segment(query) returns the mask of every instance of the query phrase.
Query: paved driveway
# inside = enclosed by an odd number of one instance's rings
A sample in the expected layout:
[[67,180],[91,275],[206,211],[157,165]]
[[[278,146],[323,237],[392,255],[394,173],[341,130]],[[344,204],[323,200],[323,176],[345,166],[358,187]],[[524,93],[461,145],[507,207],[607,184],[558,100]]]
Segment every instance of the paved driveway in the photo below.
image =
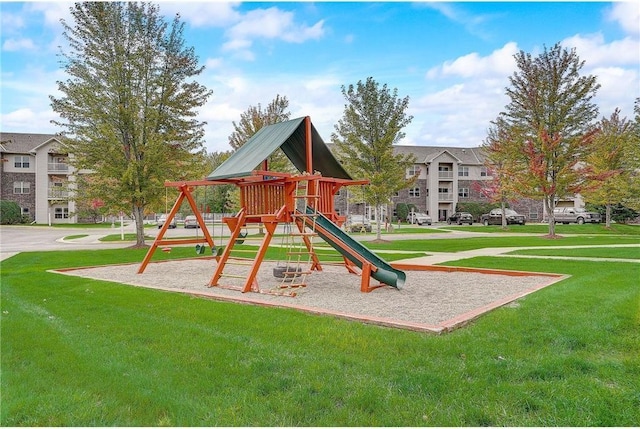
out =
[[[119,243],[101,243],[97,239],[106,235],[120,233],[118,228],[113,229],[109,227],[103,228],[73,228],[29,226],[12,226],[2,225],[0,229],[0,260],[5,259],[17,253],[27,251],[68,250],[118,248],[131,246],[131,242]],[[67,242],[61,240],[66,236],[87,234],[88,236],[84,238]],[[128,230],[125,232],[133,232]]]

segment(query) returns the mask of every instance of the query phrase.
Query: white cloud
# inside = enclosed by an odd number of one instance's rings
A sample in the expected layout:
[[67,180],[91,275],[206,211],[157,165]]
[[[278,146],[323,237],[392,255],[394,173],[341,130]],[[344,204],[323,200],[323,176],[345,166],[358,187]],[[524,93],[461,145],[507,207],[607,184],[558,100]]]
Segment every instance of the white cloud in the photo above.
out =
[[61,25],[60,20],[63,19],[68,23],[74,22],[71,14],[70,9],[74,4],[73,2],[62,1],[58,2],[38,2],[28,3],[28,10],[31,12],[35,12],[42,13],[44,17],[45,26],[55,29],[61,29]]
[[240,14],[236,9],[240,3],[238,2],[215,1],[211,2],[196,1],[194,2],[160,2],[160,10],[163,15],[170,17],[178,13],[182,22],[186,22],[194,28],[203,27],[221,27],[233,24],[240,19]]
[[[51,109],[39,110],[24,107],[0,116],[0,122],[4,131],[11,132],[28,132],[51,133],[55,133],[61,130],[57,127],[49,122],[53,119],[58,117]],[[34,130],[34,124],[37,124],[37,130]]]
[[603,65],[638,65],[640,58],[640,40],[629,37],[607,43],[601,33],[587,35],[577,35],[564,39],[561,43],[564,48],[575,48],[580,59],[586,62],[585,67],[595,67]]
[[207,58],[205,62],[205,68],[208,70],[214,70],[220,68],[224,63],[224,62],[223,58]]
[[410,110],[412,115],[418,119],[420,128],[414,137],[416,144],[431,145],[466,146],[477,146],[481,144],[484,137],[490,121],[494,119],[508,101],[503,89],[506,79],[504,81],[497,79],[477,79],[456,83],[440,91],[426,94],[419,99]]
[[501,48],[494,51],[488,56],[482,57],[477,53],[471,53],[458,58],[452,61],[447,61],[440,66],[430,69],[427,73],[427,78],[431,79],[442,76],[458,76],[466,78],[484,76],[505,76],[510,74],[515,68],[515,61],[513,57],[518,51],[517,43],[513,42],[509,42]]
[[3,10],[0,16],[0,20],[2,32],[6,34],[13,34],[17,32],[25,27],[25,23],[24,18],[20,15],[4,11]]
[[608,13],[608,19],[611,21],[617,21],[623,30],[632,35],[640,35],[640,4],[636,1],[626,1],[622,2],[615,2]]
[[324,21],[319,21],[312,26],[299,25],[294,22],[294,13],[283,11],[275,7],[266,9],[255,9],[248,12],[243,16],[240,21],[227,30],[226,35],[230,40],[224,44],[224,50],[245,49],[251,46],[254,39],[270,39],[281,40],[293,43],[301,43],[307,40],[321,38],[324,34]]
[[27,50],[31,50],[35,49],[35,45],[33,41],[29,38],[17,39],[10,38],[5,41],[2,46],[2,51],[13,52]]
[[604,116],[609,117],[617,107],[621,109],[621,116],[625,116],[629,118],[633,118],[633,104],[635,99],[640,93],[640,77],[637,69],[627,69],[619,67],[600,67],[589,72],[597,76],[597,79],[601,86],[595,99],[599,107],[600,116]]

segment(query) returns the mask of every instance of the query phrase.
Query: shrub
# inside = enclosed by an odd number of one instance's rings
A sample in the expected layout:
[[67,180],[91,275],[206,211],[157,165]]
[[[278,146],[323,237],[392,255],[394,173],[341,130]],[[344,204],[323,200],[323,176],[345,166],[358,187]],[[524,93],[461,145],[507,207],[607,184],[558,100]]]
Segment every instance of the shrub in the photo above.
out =
[[456,211],[461,212],[468,212],[473,216],[474,220],[479,221],[481,216],[482,215],[487,213],[494,208],[500,207],[500,203],[476,202],[461,202],[456,205]]
[[5,225],[10,224],[16,224],[21,223],[23,219],[22,215],[21,210],[18,204],[12,201],[0,200],[0,223]]
[[404,221],[406,220],[408,215],[411,211],[412,209],[417,212],[417,207],[413,204],[402,203],[398,203],[396,206],[396,215],[399,221]]

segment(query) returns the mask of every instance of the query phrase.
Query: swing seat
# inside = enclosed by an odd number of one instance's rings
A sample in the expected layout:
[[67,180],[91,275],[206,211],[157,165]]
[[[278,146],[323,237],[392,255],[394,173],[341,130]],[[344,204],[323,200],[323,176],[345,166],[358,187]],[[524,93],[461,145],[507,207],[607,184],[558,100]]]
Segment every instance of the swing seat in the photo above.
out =
[[303,272],[301,267],[278,266],[273,268],[273,276],[277,278],[283,278],[287,277],[288,280],[293,280],[292,276],[293,277],[299,276]]
[[215,256],[221,256],[224,251],[224,246],[216,247],[215,245],[212,249],[212,254],[215,258]]
[[240,245],[244,243],[244,239],[247,237],[248,233],[246,231],[242,231],[244,232],[241,232],[236,240],[236,244],[238,244]]
[[195,246],[195,250],[197,255],[201,255],[204,254],[205,249],[205,245],[198,244]]
[[163,246],[162,251],[166,253],[170,253],[171,251],[171,247],[164,247]]

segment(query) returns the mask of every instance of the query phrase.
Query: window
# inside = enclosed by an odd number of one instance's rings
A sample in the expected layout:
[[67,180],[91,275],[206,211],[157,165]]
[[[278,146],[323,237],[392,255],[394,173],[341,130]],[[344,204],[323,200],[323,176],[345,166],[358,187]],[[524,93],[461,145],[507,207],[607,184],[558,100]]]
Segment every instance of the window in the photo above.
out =
[[28,207],[23,207],[22,206],[21,211],[23,215],[27,215],[28,216],[30,212]]
[[14,161],[14,167],[17,168],[29,168],[30,166],[30,160],[29,156],[15,156]]
[[30,182],[14,182],[14,194],[30,194]]
[[488,176],[488,172],[487,167],[481,167],[480,174],[481,177],[486,177]]
[[408,176],[414,176],[419,174],[421,170],[420,166],[418,165],[414,165],[410,167],[409,167],[407,172]]
[[409,189],[409,197],[420,197],[420,188],[416,187]]
[[56,219],[68,219],[69,215],[69,212],[68,208],[64,207],[56,207],[54,213],[55,220]]
[[468,198],[469,196],[469,188],[459,188],[458,193],[458,197],[464,198]]
[[463,177],[468,177],[469,175],[469,167],[467,166],[460,166],[458,172],[458,176]]

